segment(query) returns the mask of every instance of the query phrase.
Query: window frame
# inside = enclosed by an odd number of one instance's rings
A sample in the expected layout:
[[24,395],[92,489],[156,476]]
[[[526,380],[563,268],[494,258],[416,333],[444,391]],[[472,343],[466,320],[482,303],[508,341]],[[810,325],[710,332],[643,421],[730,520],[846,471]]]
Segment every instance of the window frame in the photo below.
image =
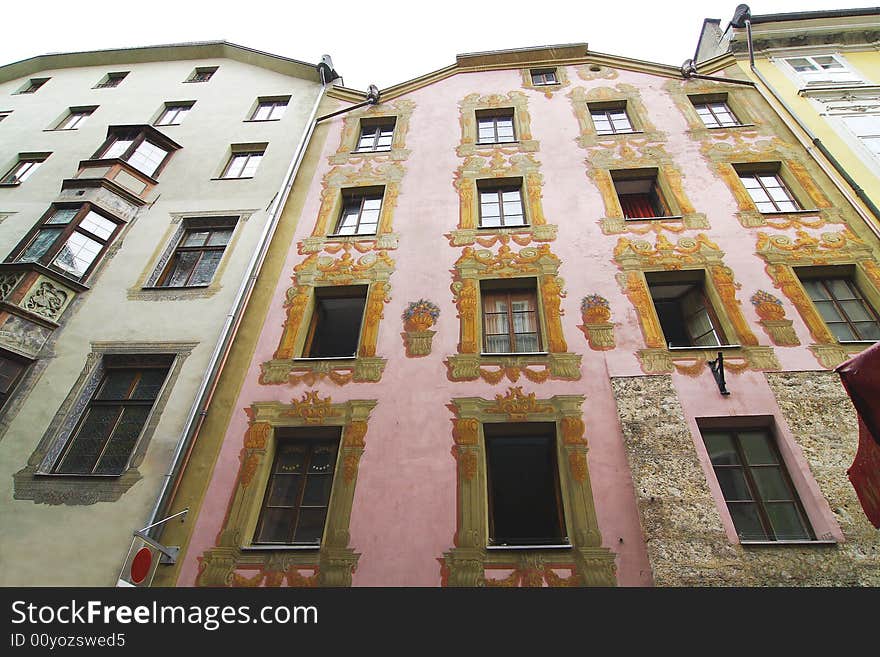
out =
[[[545,549],[549,547],[571,547],[571,541],[566,520],[566,511],[561,481],[558,438],[558,433],[554,423],[540,422],[512,423],[482,423],[486,466],[486,499],[488,528],[486,549],[499,548],[509,549],[516,548]],[[551,460],[549,469],[553,480],[549,484],[552,489],[555,505],[553,514],[560,534],[556,537],[498,537],[494,509],[498,504],[493,479],[492,450],[491,445],[494,441],[525,439],[543,438],[549,441],[549,453]],[[519,538],[511,542],[500,540],[503,538]]]
[[0,415],[12,396],[14,395],[17,387],[20,384],[27,374],[30,366],[34,361],[13,352],[0,348],[0,367],[2,367],[4,361],[9,362],[21,367],[21,368],[10,381],[4,390],[0,387]]
[[[838,343],[867,342],[875,342],[879,339],[858,337],[848,340],[841,340],[834,331],[831,324],[845,324],[854,335],[860,336],[860,332],[856,328],[845,309],[827,284],[828,281],[839,280],[844,281],[851,293],[855,293],[854,299],[844,299],[843,301],[858,300],[870,319],[880,330],[880,314],[862,290],[850,268],[811,268],[795,267],[794,272],[817,315]],[[838,315],[839,320],[830,323],[819,310],[816,302],[806,285],[806,281],[820,281],[828,296],[832,306]]]
[[[383,208],[385,201],[385,186],[370,186],[368,187],[344,188],[340,191],[341,197],[341,203],[337,219],[332,232],[327,237],[365,238],[378,236],[380,224],[381,226]],[[379,207],[376,213],[376,230],[371,233],[358,233],[360,227],[363,215],[365,201],[376,201],[378,197]],[[356,204],[359,206],[354,233],[343,233],[339,232],[350,208]]]
[[[484,278],[479,280],[477,286],[479,297],[480,344],[479,349],[480,356],[489,358],[512,355],[547,355],[546,334],[543,315],[544,311],[537,278],[533,277],[518,277],[509,279],[500,279]],[[531,295],[534,302],[534,318],[537,337],[538,351],[514,351],[496,352],[488,351],[488,340],[486,314],[486,296],[508,294],[507,316],[509,344],[515,346],[515,335],[522,335],[513,332],[511,295]]]
[[33,78],[29,79],[25,86],[21,87],[18,91],[14,92],[14,95],[31,94],[35,93],[41,89],[51,78],[47,77],[48,78]]
[[[370,153],[386,153],[391,151],[393,147],[394,134],[397,126],[397,116],[388,116],[384,117],[378,117],[360,118],[359,129],[355,147],[351,152],[359,154]],[[362,148],[361,143],[365,137],[365,132],[372,127],[374,134],[372,137],[373,143],[369,148]],[[390,128],[391,140],[387,147],[379,147],[379,141],[383,135],[384,128]]]
[[[657,323],[665,341],[665,348],[669,350],[694,349],[711,349],[740,346],[730,342],[728,336],[735,335],[721,318],[710,290],[704,269],[675,272],[644,272],[645,280],[653,311],[657,317]],[[682,320],[680,333],[686,333],[691,344],[685,345],[673,345],[667,333],[669,328],[663,326],[652,287],[660,288],[685,285],[693,287],[669,302],[677,305],[679,318]],[[682,304],[682,299],[695,291],[700,295],[700,300],[711,325],[711,330],[718,343],[713,345],[699,345],[694,343],[696,339],[705,336],[708,332],[702,334],[696,338],[690,332]]]
[[[661,219],[679,219],[683,217],[674,194],[668,188],[659,168],[652,169],[632,169],[610,170],[609,172],[615,195],[615,199],[625,223],[641,221],[649,221]],[[622,196],[647,196],[650,204],[655,212],[659,211],[664,213],[649,217],[629,217],[623,202]],[[618,184],[623,183],[641,183],[649,183],[649,192],[621,194]]]
[[[46,267],[68,278],[82,282],[88,280],[98,266],[103,260],[108,250],[117,238],[126,223],[87,201],[81,204],[53,204],[48,211],[43,214],[40,219],[10,253],[5,262],[14,263],[35,263]],[[100,243],[101,247],[82,275],[77,277],[72,273],[54,264],[56,257],[75,231],[94,241]],[[56,230],[60,231],[47,249],[35,260],[19,260],[43,230]],[[93,211],[102,218],[115,224],[115,228],[108,238],[104,238],[80,227],[81,222]],[[76,209],[74,216],[65,224],[57,224],[59,229],[53,229],[49,220],[60,210],[71,210]]]
[[[249,116],[246,120],[248,122],[264,122],[281,121],[290,103],[291,96],[274,96],[272,97],[259,97],[256,102]],[[266,105],[271,107],[268,118],[257,118],[257,115]],[[282,114],[276,118],[272,117],[280,106]]]
[[[780,449],[778,436],[771,426],[754,424],[744,420],[741,426],[721,425],[714,419],[708,424],[698,421],[697,425],[701,442],[706,454],[707,464],[713,474],[717,487],[738,541],[742,544],[784,544],[823,543],[828,541],[818,539],[816,529],[802,501],[797,487],[789,471],[789,466]],[[787,501],[793,504],[809,538],[799,539],[778,539],[769,518],[765,502],[751,470],[755,467],[771,466],[778,468],[782,480],[791,496]],[[749,502],[755,504],[765,538],[743,538],[741,531],[737,526],[730,506],[731,502]],[[740,433],[757,433],[763,433],[772,454],[776,460],[776,464],[749,464],[739,436]],[[705,437],[707,433],[725,434],[732,439],[739,463],[731,465],[717,465],[713,462]],[[743,473],[743,478],[752,500],[728,500],[718,476],[718,467],[729,469],[739,468]]]
[[[47,472],[41,474],[69,477],[85,478],[122,477],[131,467],[132,460],[137,453],[156,407],[162,398],[173,372],[175,364],[175,356],[171,354],[153,354],[123,355],[107,354],[102,357],[100,373],[96,387],[92,390],[73,427]],[[117,421],[126,407],[149,407],[137,435],[133,441],[124,466],[119,472],[109,473],[99,473],[95,472],[112,438],[116,425],[115,421],[109,435],[105,436],[101,452],[89,473],[66,472],[59,470],[76,443],[92,408],[112,407],[117,404],[123,408],[117,416]],[[111,370],[135,371],[139,373],[147,369],[154,370],[165,370],[164,377],[153,398],[149,400],[140,400],[131,398],[106,400],[98,399]],[[142,377],[140,373],[129,387],[128,395],[132,395]],[[156,364],[137,363],[138,360],[148,361],[152,358]]]
[[[37,154],[19,153],[17,159],[13,164],[0,178],[0,186],[17,186],[22,184],[27,181],[48,158],[52,154]],[[24,178],[21,178],[18,174],[18,170],[28,164],[32,165],[27,167]]]
[[202,83],[210,81],[220,66],[207,66],[205,67],[196,67],[183,83]]
[[[301,350],[298,359],[306,360],[356,359],[360,353],[364,327],[366,318],[366,309],[370,293],[370,285],[346,285],[344,286],[323,286],[315,287],[311,305],[311,310]],[[356,339],[353,350],[351,354],[324,355],[313,356],[311,353],[315,345],[315,337],[318,331],[321,318],[319,307],[322,299],[362,299],[363,299]]]
[[121,83],[128,75],[130,71],[121,71],[117,72],[108,72],[92,89],[113,88],[118,87]]
[[[560,81],[558,76],[556,67],[546,67],[548,68],[529,69],[529,76],[532,86],[537,87],[543,87],[559,85]],[[548,74],[553,76],[553,81],[551,82],[545,81]],[[540,81],[536,81],[536,77],[537,75]]]
[[[711,130],[727,128],[740,127],[744,125],[728,101],[727,94],[722,97],[713,98],[706,96],[687,96],[693,106],[704,127]],[[722,123],[712,106],[714,105],[723,105],[727,114],[731,116],[734,122],[732,123]],[[714,121],[714,126],[707,123],[705,116],[699,112],[700,107],[705,107]]]
[[[194,106],[197,101],[172,101],[164,103],[158,115],[153,122],[152,126],[159,127],[180,125]],[[166,115],[169,115],[173,110],[175,113],[173,122],[161,122]],[[183,119],[179,118],[183,110]]]
[[[616,101],[587,102],[587,108],[594,131],[597,136],[604,137],[610,137],[619,135],[638,134],[643,132],[640,128],[634,121],[629,111],[629,102],[626,100]],[[627,130],[617,130],[611,117],[610,113],[615,111],[622,112],[626,119],[629,129]],[[603,114],[611,129],[610,131],[600,131],[596,123],[596,114]]]
[[[484,288],[481,284],[480,293],[482,328],[482,354],[496,356],[502,354],[545,354],[541,328],[540,313],[536,287],[531,289],[525,287],[504,289],[494,288],[490,286]],[[488,316],[501,313],[490,313],[487,309],[487,303],[491,298],[506,297],[506,316],[508,345],[512,348],[505,351],[489,351],[489,336],[503,336],[503,333],[488,333]],[[518,350],[518,336],[531,335],[527,333],[517,333],[515,329],[514,314],[524,313],[532,313],[535,327],[535,339],[537,343],[537,349],[533,351]],[[513,304],[517,296],[530,298],[533,304],[533,308],[525,311],[513,311]]]
[[[864,84],[865,78],[854,69],[845,58],[836,53],[814,53],[809,55],[792,55],[780,58],[794,79],[808,87],[833,86],[841,86],[851,84]],[[816,58],[828,57],[832,59],[838,64],[845,79],[836,80],[832,79],[822,79],[810,73],[820,74],[827,70],[817,63]],[[813,71],[798,71],[790,61],[796,59],[804,59],[814,66]]]
[[[267,146],[249,146],[233,145],[228,158],[220,174],[217,179],[222,180],[246,180],[255,178],[260,165],[267,149]],[[245,164],[241,167],[240,173],[244,173],[253,157],[259,157],[259,160],[251,175],[247,176],[238,175],[234,176],[228,175],[236,159],[246,157]]]
[[[259,506],[256,523],[253,529],[250,545],[256,547],[293,548],[305,548],[320,549],[325,543],[325,535],[333,502],[333,492],[340,467],[343,451],[342,439],[343,427],[312,427],[280,428],[276,430],[272,446],[272,453],[266,455],[269,465],[265,484]],[[326,495],[326,502],[323,506],[324,514],[320,538],[317,542],[288,540],[283,542],[260,540],[269,503],[276,472],[280,449],[285,444],[301,444],[309,446],[309,457],[316,444],[333,444],[335,454],[331,470],[329,489]],[[307,483],[305,480],[300,489],[298,504],[295,508],[298,516],[302,509],[302,500],[306,492]],[[294,540],[297,522],[292,528],[293,532],[289,538]],[[304,470],[308,469],[311,462],[310,458]],[[303,476],[308,476],[307,471]]]
[[[781,214],[805,211],[805,207],[785,174],[781,164],[773,165],[744,165],[734,164],[734,169],[740,184],[745,191],[756,211],[763,215]],[[795,206],[794,209],[779,210],[779,204],[783,202],[773,199],[766,186],[760,177],[775,177],[778,186],[771,189],[782,189],[788,198],[788,202]],[[752,195],[751,190],[745,183],[744,178],[753,178],[769,201],[759,201],[763,204],[770,203],[776,209],[769,211],[762,210]]]
[[[524,200],[523,187],[523,179],[476,179],[478,215],[478,222],[477,229],[486,231],[508,229],[526,229],[531,227]],[[503,193],[517,191],[522,224],[506,224],[505,219]],[[497,194],[500,226],[488,226],[484,224],[483,194],[493,194]]]
[[[50,130],[57,131],[77,130],[94,112],[98,106],[89,106],[85,107],[73,107],[69,108],[68,113]],[[68,122],[75,117],[78,117],[71,127]]]
[[[507,108],[487,109],[479,109],[475,110],[476,137],[475,146],[493,146],[519,143],[519,136],[517,131],[516,118],[516,109],[512,107]],[[498,119],[509,119],[512,133],[511,139],[500,141],[498,139]],[[481,125],[485,122],[491,122],[494,139],[493,141],[483,141],[480,136],[481,130]]]
[[[221,266],[226,253],[232,242],[238,222],[238,217],[223,218],[217,217],[195,225],[190,225],[183,228],[167,262],[152,287],[174,290],[209,287]],[[166,284],[173,276],[176,270],[175,266],[178,261],[178,253],[194,253],[200,254],[190,269],[186,283],[182,285],[172,285]],[[206,283],[189,284],[205,253],[210,252],[221,252],[211,273],[210,279]],[[190,234],[197,232],[208,232],[209,234],[202,246],[186,246],[185,242]],[[211,234],[219,231],[229,231],[229,238],[223,245],[207,245]]]
[[[170,144],[164,143],[164,140],[153,139],[145,128],[150,126],[111,126],[106,139],[90,159],[96,160],[113,159],[122,161],[142,175],[154,180],[158,177],[167,165],[175,149]],[[148,143],[165,152],[165,155],[151,173],[147,173],[130,163],[130,160],[144,142]],[[130,144],[123,152],[111,157],[106,156],[115,143],[122,141],[128,141],[129,136],[133,137]],[[157,131],[158,136],[163,136]]]

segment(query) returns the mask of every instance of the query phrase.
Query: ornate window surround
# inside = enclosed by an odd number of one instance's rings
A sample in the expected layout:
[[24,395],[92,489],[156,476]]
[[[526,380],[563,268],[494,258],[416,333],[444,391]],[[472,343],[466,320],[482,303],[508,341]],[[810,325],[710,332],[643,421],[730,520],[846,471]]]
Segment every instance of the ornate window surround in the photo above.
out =
[[[548,98],[552,98],[553,94],[570,85],[568,74],[567,67],[559,65],[548,65],[544,66],[537,64],[520,70],[522,77],[522,88],[531,90],[542,93]],[[534,70],[550,70],[552,68],[555,72],[557,82],[553,84],[537,85],[533,85],[531,73]]]
[[[288,289],[284,306],[287,312],[279,345],[272,360],[263,363],[260,383],[265,384],[313,385],[317,380],[327,378],[340,386],[350,382],[375,382],[380,380],[386,361],[376,356],[379,322],[383,318],[384,304],[389,302],[390,285],[388,281],[394,270],[394,263],[384,250],[353,258],[347,247],[340,258],[312,253],[295,268],[294,286]],[[365,285],[369,286],[356,357],[344,359],[322,359],[300,358],[307,335],[309,323],[315,307],[315,289],[319,287]]]
[[723,263],[724,253],[702,233],[693,238],[682,237],[673,245],[663,234],[658,235],[654,246],[643,240],[632,240],[620,237],[614,251],[614,259],[623,272],[616,277],[624,293],[635,307],[647,348],[637,352],[644,373],[666,373],[675,370],[695,377],[704,369],[706,362],[715,358],[719,349],[699,347],[668,349],[645,277],[646,272],[705,270],[704,290],[728,339],[736,339],[738,347],[722,347],[726,353],[725,367],[731,371],[736,372],[749,368],[757,370],[776,369],[780,366],[771,347],[759,345],[742,312],[736,293],[740,286],[734,279],[733,271]]
[[[464,163],[456,171],[453,183],[461,198],[458,228],[446,234],[451,246],[468,246],[476,243],[487,247],[511,239],[523,247],[532,241],[547,242],[555,240],[558,226],[546,223],[541,202],[542,195],[543,177],[540,172],[540,163],[530,154],[518,153],[508,154],[502,149],[497,149],[488,159],[479,155],[467,157]],[[521,179],[523,208],[528,223],[524,226],[488,229],[479,227],[480,208],[479,183],[502,180]]]
[[[14,475],[14,499],[31,500],[37,503],[79,505],[116,501],[143,477],[137,468],[143,461],[151,439],[185,361],[198,343],[157,342],[153,343],[93,342],[84,367],[72,389],[61,405],[25,467]],[[162,388],[130,456],[128,468],[121,476],[77,476],[48,474],[63,449],[102,377],[104,369],[102,363],[106,355],[134,355],[138,354],[171,354],[175,357]]]
[[[405,169],[400,163],[392,161],[381,161],[376,157],[366,157],[358,168],[357,163],[336,166],[323,178],[320,209],[311,235],[298,244],[299,254],[314,254],[324,250],[334,253],[341,247],[353,247],[362,253],[372,249],[397,249],[398,235],[393,232],[392,219]],[[376,235],[346,236],[331,235],[342,211],[344,202],[343,193],[371,187],[385,187]],[[356,158],[352,156],[353,163]]]
[[[762,117],[770,111],[757,90],[752,86],[711,81],[692,78],[686,81],[678,80],[671,80],[664,84],[664,88],[670,95],[686,121],[691,138],[697,141],[723,139],[735,133],[746,133],[754,137],[761,136],[767,138],[774,136],[773,128]],[[723,99],[740,122],[740,125],[708,128],[704,123],[694,107],[694,102],[705,102]]]
[[766,270],[773,282],[797,309],[815,342],[808,347],[823,367],[832,369],[854,354],[869,346],[871,342],[841,343],[833,335],[819,314],[796,273],[794,268],[839,267],[852,267],[853,279],[872,307],[880,310],[880,266],[875,255],[869,246],[848,229],[836,233],[826,232],[817,237],[798,229],[796,239],[783,235],[770,235],[759,232],[756,253],[767,262]]
[[[632,140],[644,140],[654,142],[666,142],[665,134],[659,131],[650,120],[647,108],[641,98],[638,88],[628,84],[622,83],[612,87],[595,87],[588,90],[583,87],[578,86],[568,93],[579,127],[578,145],[585,149],[600,145],[613,148],[621,142]],[[624,104],[633,132],[612,134],[598,134],[591,116],[590,105],[611,105],[614,104]]]
[[[587,461],[588,446],[581,409],[585,397],[578,395],[556,395],[548,399],[536,399],[535,393],[524,394],[521,387],[511,387],[505,395],[497,394],[494,401],[475,397],[452,399],[449,407],[453,414],[453,454],[457,463],[457,524],[453,548],[444,554],[441,563],[442,584],[446,586],[515,586],[519,584],[539,586],[616,586],[615,554],[603,547],[594,505]],[[512,422],[552,422],[556,424],[556,441],[562,502],[571,548],[515,550],[500,548],[488,548],[488,502],[484,424]],[[568,577],[560,576],[559,571],[568,572]],[[492,571],[500,576],[486,577]]]
[[[353,400],[334,404],[330,397],[321,398],[315,389],[288,404],[277,402],[254,402],[248,410],[249,427],[245,434],[238,478],[216,546],[208,550],[199,558],[200,566],[197,586],[280,586],[285,579],[288,586],[351,586],[352,573],[360,555],[350,548],[349,524],[360,459],[364,449],[369,417],[377,400]],[[341,427],[342,433],[323,538],[320,547],[311,548],[253,545],[252,541],[276,448],[276,433],[279,429],[314,426]]]
[[[351,112],[345,116],[339,146],[335,154],[328,159],[330,163],[336,165],[356,163],[360,159],[369,159],[380,161],[400,162],[406,160],[411,152],[406,149],[406,141],[411,117],[416,105],[412,100],[400,99],[392,102],[371,105],[364,109]],[[366,152],[355,152],[360,134],[361,119],[386,119],[395,118],[395,126],[390,151]]]
[[[170,213],[171,222],[158,243],[156,250],[135,284],[126,291],[128,300],[157,301],[181,300],[212,297],[222,289],[221,282],[231,256],[241,236],[245,223],[258,209],[229,211],[181,213]],[[169,260],[173,255],[184,233],[196,222],[213,219],[222,219],[234,218],[236,222],[232,237],[226,247],[222,258],[209,284],[201,286],[181,288],[165,287],[155,287],[156,283]]]
[[[481,378],[494,385],[506,377],[515,383],[521,374],[533,382],[542,382],[548,379],[580,380],[581,354],[568,353],[561,322],[561,300],[565,295],[564,282],[558,275],[560,260],[550,250],[549,245],[543,243],[537,247],[527,247],[515,252],[503,243],[496,254],[487,249],[465,248],[456,263],[451,287],[460,320],[460,338],[457,354],[449,356],[446,361],[448,378],[453,381],[475,380]],[[529,278],[536,281],[538,313],[543,343],[547,353],[530,355],[496,355],[481,352],[482,332],[482,306],[480,296],[480,280]]]
[[[457,149],[458,157],[466,157],[477,154],[487,154],[494,150],[502,150],[508,153],[518,152],[523,153],[537,152],[540,143],[531,136],[531,119],[528,109],[528,96],[520,91],[510,91],[506,95],[491,94],[485,96],[475,93],[466,96],[459,104],[460,112],[461,142]],[[478,135],[476,113],[482,110],[495,110],[513,107],[514,129],[518,141],[502,144],[478,144]]]

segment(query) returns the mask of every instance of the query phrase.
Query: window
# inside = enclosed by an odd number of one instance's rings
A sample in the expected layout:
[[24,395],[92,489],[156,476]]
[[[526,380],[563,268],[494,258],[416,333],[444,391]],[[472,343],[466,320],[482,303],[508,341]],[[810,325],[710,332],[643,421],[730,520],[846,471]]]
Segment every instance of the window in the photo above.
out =
[[478,134],[477,143],[482,144],[507,143],[516,141],[514,126],[514,116],[513,109],[505,109],[503,110],[485,110],[476,112]]
[[166,103],[164,108],[154,124],[158,126],[178,125],[182,122],[195,103],[195,101],[189,101],[178,103]]
[[121,224],[94,211],[89,203],[78,207],[55,207],[46,214],[16,250],[17,254],[11,259],[15,262],[35,262],[58,269],[75,278],[84,278],[91,270],[121,228]]
[[94,111],[97,107],[81,107],[77,108],[70,108],[68,115],[61,120],[54,128],[56,130],[71,130],[76,129],[82,125],[85,121]]
[[371,188],[359,190],[343,190],[343,207],[334,234],[339,235],[376,235],[380,216],[384,190]]
[[237,150],[238,146],[232,146],[232,154],[221,176],[224,179],[253,178],[265,152],[264,148],[249,150]]
[[742,430],[715,430],[701,429],[703,440],[736,530],[742,541],[803,541],[816,540],[785,467],[774,439],[767,431],[762,429]]
[[696,111],[703,123],[708,128],[718,128],[742,125],[728,105],[726,99],[712,100],[699,100],[691,98]]
[[[484,353],[529,353],[540,352],[542,347],[540,334],[537,298],[534,282],[528,287],[505,288],[500,281],[481,281],[481,290],[483,323]],[[505,283],[514,284],[521,281]]]
[[170,153],[169,149],[151,141],[143,130],[131,129],[123,129],[115,130],[111,128],[108,139],[95,155],[95,159],[112,159],[117,158],[126,162],[131,166],[148,176],[154,176],[166,162]]
[[2,409],[22,377],[28,366],[28,361],[16,356],[4,350],[0,350],[0,409]]
[[121,475],[124,471],[166,378],[174,356],[142,355],[134,357],[105,356],[103,362],[104,372],[68,442],[52,470],[54,474],[77,475]]
[[190,228],[184,231],[169,263],[155,284],[160,287],[187,287],[205,285],[210,283],[234,231],[235,219],[227,219],[202,226]]
[[549,69],[534,69],[530,70],[531,81],[534,86],[543,86],[557,84],[558,82],[555,68],[551,68]]
[[861,78],[853,72],[835,55],[821,55],[823,56],[785,58],[786,62],[807,85],[826,84],[840,82],[860,82]]
[[880,340],[880,317],[865,299],[858,288],[850,277],[842,276],[818,278],[808,277],[810,272],[797,272],[804,287],[820,315],[837,339],[843,341]]
[[356,357],[367,294],[367,286],[352,286],[350,287],[328,287],[316,289],[314,311],[303,351],[304,357],[313,358]]
[[117,86],[125,79],[129,72],[113,72],[108,74],[93,88],[112,88]]
[[496,546],[520,546],[563,545],[568,543],[565,526],[556,453],[555,425],[551,423],[523,423],[519,424],[484,424],[486,455],[489,520],[489,544]]
[[702,280],[685,279],[679,280],[670,280],[668,276],[648,273],[646,278],[657,315],[665,338],[669,347],[711,347],[725,344],[725,339],[718,320],[706,295]]
[[339,428],[302,428],[290,431],[292,435],[279,437],[254,538],[254,544],[321,545],[330,499],[339,448]]
[[192,83],[206,82],[210,80],[213,75],[218,69],[220,67],[197,67],[185,82]]
[[526,226],[526,221],[522,200],[521,183],[505,185],[489,184],[482,185],[478,182],[480,202],[480,228],[496,228],[518,226]]
[[273,121],[280,120],[283,116],[289,102],[290,96],[280,98],[260,98],[250,118],[251,121]]
[[624,217],[628,220],[637,219],[646,219],[671,216],[672,215],[665,200],[658,182],[657,174],[642,170],[636,171],[612,172],[612,178]]
[[31,79],[16,93],[21,94],[29,94],[34,93],[40,89],[51,78],[34,78],[36,79]]
[[625,103],[615,103],[610,105],[606,104],[589,104],[590,114],[598,135],[622,134],[635,132],[627,113]]
[[48,157],[48,155],[31,155],[20,154],[18,160],[12,167],[0,180],[0,184],[9,185],[17,185],[22,183],[30,177]]
[[357,146],[354,152],[385,152],[390,151],[396,121],[394,117],[388,118],[370,120],[364,119],[361,122],[361,130]]
[[846,116],[841,118],[845,125],[861,142],[874,157],[880,159],[880,115],[875,114],[871,115]]
[[801,208],[778,172],[768,171],[766,172],[736,169],[739,177],[760,213],[786,212],[797,211]]

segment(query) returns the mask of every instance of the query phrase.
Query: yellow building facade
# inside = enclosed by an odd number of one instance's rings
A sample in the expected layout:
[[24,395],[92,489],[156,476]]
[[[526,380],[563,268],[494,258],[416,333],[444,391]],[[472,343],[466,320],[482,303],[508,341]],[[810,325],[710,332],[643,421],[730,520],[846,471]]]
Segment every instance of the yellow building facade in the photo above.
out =
[[696,50],[694,71],[700,75],[711,75],[729,65],[731,58],[791,125],[792,129],[847,195],[851,196],[875,226],[880,226],[880,61],[880,13],[877,7],[777,14],[752,15],[747,5],[739,5],[725,30],[718,19],[706,19]]

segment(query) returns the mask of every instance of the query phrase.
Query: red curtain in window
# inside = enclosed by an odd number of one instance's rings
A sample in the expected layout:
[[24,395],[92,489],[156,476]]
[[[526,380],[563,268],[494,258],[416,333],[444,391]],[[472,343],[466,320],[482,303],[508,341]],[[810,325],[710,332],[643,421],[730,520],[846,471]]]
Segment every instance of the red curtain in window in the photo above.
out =
[[637,218],[652,218],[657,216],[649,194],[627,194],[618,196],[626,219]]
[[880,529],[880,342],[842,364],[836,369],[859,415],[859,444],[855,459],[847,473],[865,513],[869,520],[876,528]]

